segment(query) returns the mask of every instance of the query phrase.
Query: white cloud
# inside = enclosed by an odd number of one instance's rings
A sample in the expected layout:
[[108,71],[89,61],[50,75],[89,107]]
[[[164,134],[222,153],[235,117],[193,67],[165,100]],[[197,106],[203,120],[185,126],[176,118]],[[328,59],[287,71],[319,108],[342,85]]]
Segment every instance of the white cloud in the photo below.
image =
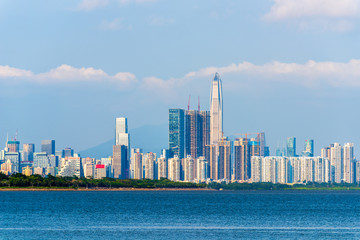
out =
[[161,26],[166,25],[173,24],[175,20],[172,18],[166,18],[158,16],[153,16],[151,17],[150,18],[150,24],[156,26]]
[[118,0],[118,1],[120,5],[124,5],[132,3],[141,4],[154,3],[158,1],[159,0]]
[[300,29],[313,29],[321,28],[325,30],[338,31],[342,32],[351,30],[354,26],[353,20],[360,16],[360,0],[274,0],[274,4],[269,11],[263,18],[268,21],[285,21],[288,23],[294,23],[299,26]]
[[162,79],[155,76],[143,78],[140,82],[133,73],[127,72],[119,72],[113,75],[107,73],[101,69],[97,69],[90,67],[77,68],[69,65],[64,64],[47,72],[36,74],[30,71],[6,66],[0,66],[0,81],[10,79],[18,79],[18,81],[26,81],[40,84],[45,83],[49,84],[56,83],[79,82],[106,82],[123,85],[129,85],[137,83],[141,89],[150,90],[154,90],[167,94],[171,94],[176,92],[183,88],[189,87],[203,79],[210,79],[217,71],[225,79],[233,79],[232,82],[239,82],[251,79],[247,84],[253,84],[252,81],[273,83],[287,83],[307,87],[314,87],[323,85],[335,87],[360,87],[360,59],[353,59],[347,62],[334,62],[328,61],[322,62],[318,62],[311,60],[303,64],[295,63],[285,63],[277,61],[270,62],[262,65],[258,65],[248,62],[244,62],[221,67],[209,67],[190,72],[179,78]]
[[121,18],[115,18],[114,20],[110,21],[104,20],[100,25],[100,29],[105,30],[117,30],[121,28],[122,28],[122,23],[123,19]]
[[110,0],[83,0],[78,4],[77,8],[78,10],[89,11],[93,10],[100,7],[104,7],[108,5],[109,1]]
[[7,66],[0,66],[0,78],[4,78],[19,77],[32,77],[33,75],[33,73],[31,71],[19,69],[11,67]]
[[79,69],[69,65],[64,64],[60,66],[43,73],[35,74],[31,71],[14,68],[7,66],[0,66],[0,81],[10,79],[8,78],[16,79],[20,82],[21,81],[25,81],[40,84],[67,83],[65,82],[107,82],[120,85],[124,87],[128,87],[133,84],[137,82],[137,78],[134,74],[127,72],[119,72],[114,75],[109,75],[104,71],[100,69],[96,69],[91,67],[87,68],[83,67]]
[[354,17],[358,16],[360,9],[360,0],[274,0],[275,3],[272,7],[269,13],[264,16],[266,19],[274,21],[294,18],[307,17],[318,16],[335,18],[348,17]]
[[[168,80],[152,79],[151,84],[148,84],[148,87],[153,86],[157,89],[161,89],[166,90],[174,87],[178,88],[196,80],[205,78],[208,79],[212,78],[217,71],[225,78],[231,78],[233,83],[245,81],[241,79],[251,79],[256,82],[281,83],[286,83],[298,85],[305,87],[329,86],[336,87],[360,87],[360,59],[353,59],[346,63],[336,62],[318,62],[311,60],[304,64],[292,63],[284,63],[276,61],[270,62],[263,65],[256,65],[249,62],[245,62],[237,64],[233,64],[222,67],[209,67],[190,72],[181,78]],[[255,84],[250,81],[245,84]]]

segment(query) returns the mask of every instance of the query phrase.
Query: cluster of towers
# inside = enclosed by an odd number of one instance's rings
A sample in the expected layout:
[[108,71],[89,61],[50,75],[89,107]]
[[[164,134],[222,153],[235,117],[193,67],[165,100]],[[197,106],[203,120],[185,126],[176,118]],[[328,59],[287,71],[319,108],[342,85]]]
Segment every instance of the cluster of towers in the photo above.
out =
[[194,159],[203,158],[208,164],[207,179],[218,180],[248,180],[251,176],[251,156],[266,156],[269,152],[265,144],[265,133],[249,134],[256,135],[252,138],[248,138],[249,133],[242,138],[237,138],[234,142],[224,136],[223,123],[223,104],[222,81],[217,72],[211,83],[210,111],[175,109],[169,109],[169,149],[171,158],[185,159],[191,157]]

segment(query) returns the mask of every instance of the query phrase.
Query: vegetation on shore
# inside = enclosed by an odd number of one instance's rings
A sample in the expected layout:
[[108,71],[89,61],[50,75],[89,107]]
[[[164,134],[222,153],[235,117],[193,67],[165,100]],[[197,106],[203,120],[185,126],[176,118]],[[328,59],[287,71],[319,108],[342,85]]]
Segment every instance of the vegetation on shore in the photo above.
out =
[[56,177],[49,175],[45,177],[37,175],[26,176],[20,173],[17,173],[10,176],[0,173],[0,188],[19,188],[17,187],[25,188],[29,187],[30,188],[150,188],[148,189],[155,188],[206,188],[206,184],[198,184],[186,182],[174,182],[167,179],[154,180],[146,179],[142,180],[128,179],[116,179],[110,178],[96,179],[92,179],[72,177]]
[[104,188],[108,189],[113,188],[136,188],[140,189],[169,188],[181,188],[204,189],[204,188],[220,190],[220,189],[227,190],[360,190],[360,185],[343,183],[339,184],[335,183],[317,183],[295,184],[291,185],[285,184],[261,183],[211,183],[207,184],[203,183],[199,184],[187,182],[174,182],[164,178],[158,180],[142,179],[144,180],[128,179],[116,179],[110,178],[96,179],[92,179],[72,177],[56,177],[49,175],[44,177],[37,175],[26,176],[20,173],[17,173],[10,176],[0,173],[0,188],[50,188],[54,189],[59,188],[87,188],[89,189]]

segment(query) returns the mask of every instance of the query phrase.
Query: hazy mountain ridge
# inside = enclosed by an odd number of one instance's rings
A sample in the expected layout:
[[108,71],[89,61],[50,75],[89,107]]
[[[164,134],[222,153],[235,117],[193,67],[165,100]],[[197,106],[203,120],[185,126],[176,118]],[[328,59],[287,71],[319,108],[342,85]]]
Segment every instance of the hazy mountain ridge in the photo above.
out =
[[[142,148],[144,152],[152,152],[159,153],[162,148],[168,148],[168,127],[167,123],[162,125],[145,125],[141,127],[129,130],[130,136],[130,142],[131,148]],[[87,157],[98,158],[112,156],[112,148],[115,142],[114,138],[95,146],[90,148],[79,152],[82,157]]]

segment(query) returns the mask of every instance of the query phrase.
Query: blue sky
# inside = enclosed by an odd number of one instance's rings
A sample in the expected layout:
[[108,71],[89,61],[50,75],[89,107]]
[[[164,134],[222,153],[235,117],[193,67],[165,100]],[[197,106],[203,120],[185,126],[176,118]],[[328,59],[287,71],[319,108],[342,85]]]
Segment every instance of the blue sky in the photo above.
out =
[[358,114],[360,81],[360,0],[216,0],[175,1],[165,0],[78,0],[48,1],[2,0],[0,6],[0,141],[5,144],[6,133],[12,136],[18,128],[21,143],[35,142],[38,147],[41,139],[56,139],[58,148],[70,146],[79,151],[108,140],[114,136],[114,119],[118,116],[128,116],[130,129],[148,125],[166,124],[168,108],[175,107],[186,108],[189,94],[192,96],[191,108],[197,108],[197,96],[200,96],[202,108],[207,109],[209,105],[210,82],[215,72],[219,72],[223,80],[224,102],[224,127],[226,135],[248,132],[265,131],[271,152],[289,136],[297,136],[299,153],[305,139],[313,138],[318,154],[320,148],[334,142],[354,142],[356,148],[360,143]]

